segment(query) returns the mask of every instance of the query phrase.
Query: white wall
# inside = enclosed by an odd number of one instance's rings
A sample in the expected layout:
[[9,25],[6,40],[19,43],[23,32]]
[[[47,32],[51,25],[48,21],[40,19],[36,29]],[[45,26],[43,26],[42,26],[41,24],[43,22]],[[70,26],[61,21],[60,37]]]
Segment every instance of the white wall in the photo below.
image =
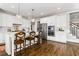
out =
[[[47,23],[49,27],[50,26],[55,26],[55,37],[51,36],[48,36],[48,40],[51,40],[61,42],[66,43],[67,38],[66,34],[67,36],[67,32],[68,28],[67,25],[69,24],[65,23],[68,21],[68,16],[70,16],[66,13],[61,13],[63,14],[58,14],[53,16],[42,18],[40,20],[41,23]],[[64,31],[60,31],[57,29],[62,28],[63,28]]]

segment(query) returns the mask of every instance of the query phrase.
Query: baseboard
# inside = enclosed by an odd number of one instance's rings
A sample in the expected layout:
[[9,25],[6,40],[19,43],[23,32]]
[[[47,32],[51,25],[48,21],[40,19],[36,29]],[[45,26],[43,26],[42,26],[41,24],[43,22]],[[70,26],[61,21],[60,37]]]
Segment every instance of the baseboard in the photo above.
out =
[[71,39],[66,41],[70,42],[79,43],[79,40],[77,39]]
[[49,41],[56,42],[57,43],[66,44],[66,42],[55,41],[53,40],[46,40]]
[[66,42],[78,43],[79,45],[79,42],[69,41]]
[[67,43],[70,43],[79,44],[79,43],[75,42],[67,41]]

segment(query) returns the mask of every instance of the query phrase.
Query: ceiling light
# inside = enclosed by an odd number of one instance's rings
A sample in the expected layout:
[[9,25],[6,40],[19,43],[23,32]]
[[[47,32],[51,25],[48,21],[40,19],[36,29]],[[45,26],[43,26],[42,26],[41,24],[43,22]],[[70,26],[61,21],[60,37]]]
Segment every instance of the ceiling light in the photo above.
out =
[[15,6],[11,6],[11,8],[15,8]]
[[43,11],[41,14],[40,12],[40,15],[44,15]]
[[15,16],[19,19],[23,17],[21,15],[17,15]]
[[31,22],[35,22],[35,19],[32,19]]
[[62,8],[57,8],[59,10]]
[[26,14],[31,15],[30,11],[29,13]]

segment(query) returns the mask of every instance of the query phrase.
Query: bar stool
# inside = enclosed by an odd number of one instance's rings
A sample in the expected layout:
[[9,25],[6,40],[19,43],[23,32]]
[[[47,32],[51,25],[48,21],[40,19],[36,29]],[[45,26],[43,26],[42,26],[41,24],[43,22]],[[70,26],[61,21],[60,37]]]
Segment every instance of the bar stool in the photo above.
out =
[[[17,33],[16,32],[15,37],[16,37],[14,41],[15,47],[16,54],[17,53],[19,48],[20,50],[19,52],[21,53],[19,54],[22,55],[21,51],[22,50],[25,48],[24,42],[25,38],[25,33],[21,31]],[[20,47],[17,46],[20,45]],[[25,50],[24,49],[24,51],[25,51]]]
[[30,32],[30,35],[34,41],[34,45],[35,43],[35,33],[36,35],[35,31],[31,31],[33,32]]
[[[27,38],[25,38],[25,42],[26,40],[29,41],[29,46],[33,45],[35,43],[35,32],[34,31],[30,32],[30,35]],[[32,42],[32,41],[34,41]],[[34,43],[33,43],[34,42]]]

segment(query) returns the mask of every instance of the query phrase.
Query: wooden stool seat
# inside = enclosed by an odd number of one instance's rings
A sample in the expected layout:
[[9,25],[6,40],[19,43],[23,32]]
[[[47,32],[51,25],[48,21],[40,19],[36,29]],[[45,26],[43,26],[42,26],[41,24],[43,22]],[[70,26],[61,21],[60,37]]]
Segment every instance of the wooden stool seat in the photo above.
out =
[[27,39],[30,43],[29,44],[31,47],[31,41],[34,40],[33,37],[29,36],[26,38],[25,37],[25,42]]
[[15,39],[14,44],[16,44],[16,45],[24,43],[24,40],[20,39],[21,40],[16,40]]
[[30,37],[25,38],[25,40],[33,40],[33,37],[29,36]]

